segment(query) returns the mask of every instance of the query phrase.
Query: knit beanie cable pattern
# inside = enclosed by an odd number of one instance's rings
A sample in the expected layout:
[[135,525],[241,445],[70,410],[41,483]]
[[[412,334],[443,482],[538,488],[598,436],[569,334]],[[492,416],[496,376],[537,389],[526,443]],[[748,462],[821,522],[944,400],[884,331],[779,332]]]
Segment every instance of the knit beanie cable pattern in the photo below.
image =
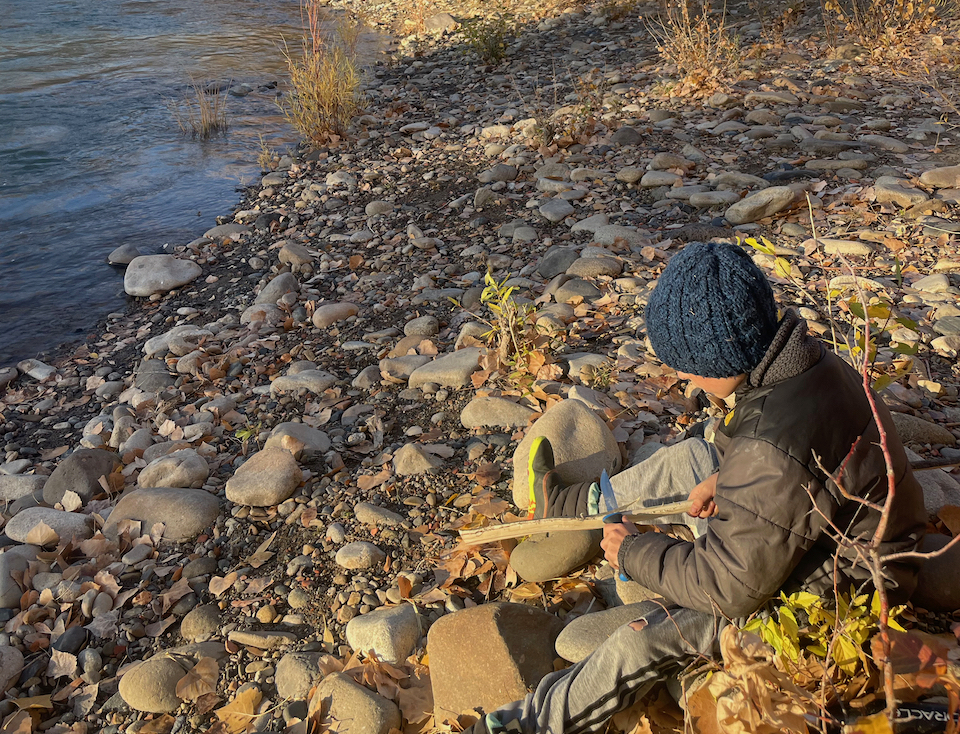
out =
[[676,370],[704,377],[724,378],[748,373],[760,363],[777,330],[778,317],[772,289],[764,274],[740,247],[723,243],[691,243],[669,261],[650,298],[645,313],[647,332],[654,350],[661,361]]

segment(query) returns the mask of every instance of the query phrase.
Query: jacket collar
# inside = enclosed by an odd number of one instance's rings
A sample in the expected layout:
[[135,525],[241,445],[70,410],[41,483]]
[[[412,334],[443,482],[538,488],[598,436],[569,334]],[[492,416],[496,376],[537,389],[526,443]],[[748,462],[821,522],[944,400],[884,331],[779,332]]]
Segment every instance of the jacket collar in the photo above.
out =
[[747,379],[738,391],[738,395],[756,388],[765,387],[798,376],[813,366],[821,359],[823,352],[823,344],[807,332],[807,324],[792,309],[788,309],[783,316],[773,339],[760,363],[749,374]]

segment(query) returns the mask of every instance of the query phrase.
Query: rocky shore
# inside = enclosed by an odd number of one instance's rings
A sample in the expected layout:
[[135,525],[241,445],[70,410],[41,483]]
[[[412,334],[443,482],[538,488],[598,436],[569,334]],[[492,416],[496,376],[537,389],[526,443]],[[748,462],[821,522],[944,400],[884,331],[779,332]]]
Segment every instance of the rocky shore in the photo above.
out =
[[[795,307],[824,338],[833,338],[827,294],[850,292],[849,262],[865,292],[888,303],[903,321],[880,336],[878,362],[899,378],[882,392],[915,459],[960,460],[957,353],[960,349],[960,177],[954,127],[939,120],[946,103],[851,43],[835,49],[810,34],[771,44],[744,8],[732,19],[744,43],[760,43],[735,81],[707,94],[680,94],[643,21],[655,8],[608,18],[609,3],[524,20],[501,66],[486,66],[466,53],[452,18],[430,18],[441,33],[405,42],[393,62],[369,70],[366,109],[349,143],[284,158],[228,217],[172,254],[133,258],[123,283],[136,304],[61,356],[0,371],[2,531],[0,544],[0,714],[33,730],[87,732],[280,731],[322,710],[344,732],[420,731],[519,696],[556,665],[586,656],[647,592],[613,577],[589,532],[514,543],[459,547],[456,530],[523,515],[526,450],[535,435],[550,436],[569,480],[585,480],[634,462],[720,408],[680,383],[646,348],[642,307],[666,260],[688,241],[768,237],[791,271],[760,251],[784,307]],[[511,376],[484,338],[492,315],[481,297],[487,272],[530,308],[545,345]],[[916,619],[960,608],[960,561],[947,557],[926,574]],[[920,473],[933,528],[955,532],[960,486],[950,468]],[[917,56],[955,50],[955,36],[919,38]]]

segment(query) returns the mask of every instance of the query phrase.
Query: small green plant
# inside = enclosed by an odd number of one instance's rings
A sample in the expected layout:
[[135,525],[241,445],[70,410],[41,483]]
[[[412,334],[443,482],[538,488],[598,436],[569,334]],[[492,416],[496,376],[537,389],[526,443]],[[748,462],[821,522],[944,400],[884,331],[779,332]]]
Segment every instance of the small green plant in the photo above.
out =
[[507,285],[508,279],[499,282],[488,272],[484,279],[485,287],[481,295],[481,302],[490,311],[490,318],[477,317],[490,328],[480,336],[486,342],[496,348],[484,369],[504,375],[509,382],[517,384],[531,384],[536,379],[554,379],[561,374],[552,353],[558,337],[541,333],[536,326],[536,307],[531,303],[517,302],[513,297],[517,287]]
[[[780,597],[781,605],[775,615],[751,620],[741,629],[757,634],[775,650],[788,669],[800,665],[805,656],[812,656],[828,665],[833,664],[846,676],[852,677],[862,670],[870,670],[873,666],[863,647],[879,630],[880,600],[878,594],[856,594],[852,587],[849,595],[840,594],[835,607],[816,595],[806,592],[798,592],[788,596],[782,591]],[[895,619],[905,607],[896,607],[890,610],[889,627],[904,631]]]
[[170,107],[180,130],[196,139],[204,140],[225,133],[228,127],[226,95],[220,93],[219,89],[212,91],[195,80],[191,82],[192,96],[186,95],[180,100],[171,103]]
[[488,17],[475,19],[463,25],[462,32],[468,49],[477,54],[485,63],[493,65],[498,64],[506,58],[510,29],[506,16],[500,11]]
[[320,0],[303,0],[301,8],[304,19],[304,32],[299,53],[291,52],[285,43],[283,51],[290,75],[291,90],[280,100],[279,104],[286,118],[306,140],[316,143],[324,143],[344,137],[362,102],[360,67],[356,51],[362,25],[356,18],[339,24],[332,34],[324,22],[323,9]]

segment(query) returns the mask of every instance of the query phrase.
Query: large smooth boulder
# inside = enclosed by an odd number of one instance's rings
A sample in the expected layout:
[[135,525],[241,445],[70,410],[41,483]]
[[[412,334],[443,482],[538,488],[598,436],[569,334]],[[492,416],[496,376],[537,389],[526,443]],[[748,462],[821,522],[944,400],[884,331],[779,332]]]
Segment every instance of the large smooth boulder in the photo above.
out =
[[563,625],[556,617],[536,608],[518,604],[497,602],[462,610],[441,618],[431,626],[427,642],[436,719],[442,721],[474,708],[490,712],[505,704],[521,699],[546,675],[553,671],[554,643]]
[[115,533],[118,523],[122,520],[140,521],[142,532],[148,532],[157,522],[165,525],[163,539],[174,542],[194,541],[202,532],[214,524],[219,514],[219,501],[216,495],[201,489],[160,487],[138,489],[126,492],[111,512],[104,529],[105,534]]
[[294,293],[299,291],[299,282],[296,277],[292,273],[286,272],[280,274],[271,280],[260,292],[253,303],[258,304],[276,304],[281,297],[288,293]]
[[13,502],[42,490],[49,477],[33,475],[0,475],[0,502],[4,503]]
[[365,653],[373,650],[380,659],[392,664],[402,664],[411,653],[420,637],[421,629],[419,617],[415,606],[411,604],[404,604],[397,607],[376,610],[354,618],[348,623],[345,631],[348,644],[355,650]]
[[550,408],[530,428],[514,453],[513,460],[514,472],[513,499],[518,508],[525,509],[529,503],[527,469],[530,447],[536,437],[545,435],[551,442],[559,476],[565,484],[596,480],[605,468],[611,475],[621,468],[622,459],[619,447],[612,433],[601,418],[579,400],[564,400]]
[[727,210],[725,216],[728,222],[735,225],[749,223],[775,214],[789,207],[795,199],[794,191],[786,186],[777,186],[758,191],[731,205]]
[[289,451],[279,448],[265,448],[248,459],[226,483],[226,497],[232,502],[243,505],[266,507],[276,505],[292,496],[303,479],[303,474],[293,455]]
[[117,453],[100,449],[79,449],[63,459],[44,484],[43,493],[44,502],[52,506],[61,501],[66,491],[73,491],[85,502],[91,499],[97,494],[103,491],[99,481],[100,477],[109,475],[120,462]]
[[124,701],[134,710],[153,713],[168,713],[177,709],[182,702],[176,694],[177,683],[183,678],[187,671],[172,657],[158,655],[143,662],[127,671],[120,679],[119,692]]
[[571,571],[583,565],[599,552],[602,531],[588,530],[535,535],[519,543],[510,555],[510,566],[524,581],[541,582],[565,576]]
[[[5,532],[11,539],[21,543],[27,543],[31,531],[43,522],[58,535],[58,540],[87,539],[93,535],[93,520],[90,516],[72,512],[67,512],[45,507],[29,507],[16,514],[5,526]],[[44,541],[44,545],[56,546],[58,541],[51,539]]]
[[312,687],[323,678],[323,672],[319,664],[324,654],[316,652],[292,652],[284,655],[277,664],[275,679],[278,693],[281,698],[288,700],[306,700]]
[[192,449],[183,449],[154,460],[142,469],[138,477],[138,486],[143,487],[165,487],[198,488],[202,487],[209,474],[209,467],[205,459]]
[[526,427],[535,411],[528,407],[502,398],[492,397],[476,397],[462,409],[460,418],[462,425],[466,428],[494,427],[507,428],[515,428]]
[[949,430],[937,424],[906,413],[892,412],[891,417],[899,435],[904,444],[942,444],[953,447],[956,443],[956,439]]
[[324,708],[333,722],[330,729],[331,734],[388,734],[392,729],[401,729],[401,718],[399,710],[395,704],[354,681],[354,679],[341,673],[334,673],[325,677],[317,688],[316,694],[324,704]]
[[124,290],[130,296],[148,297],[156,293],[164,293],[190,283],[202,274],[201,266],[192,261],[179,259],[171,255],[149,255],[137,257],[128,264],[124,277]]

